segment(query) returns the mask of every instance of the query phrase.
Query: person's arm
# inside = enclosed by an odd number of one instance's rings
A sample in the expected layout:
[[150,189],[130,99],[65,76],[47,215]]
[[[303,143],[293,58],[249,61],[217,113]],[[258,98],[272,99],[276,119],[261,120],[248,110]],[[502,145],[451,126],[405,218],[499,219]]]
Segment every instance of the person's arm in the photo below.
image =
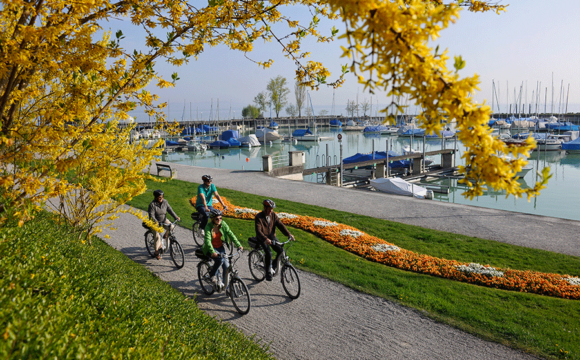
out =
[[275,215],[275,224],[278,229],[286,236],[290,238],[290,237],[294,238],[293,237],[288,230],[285,225],[281,222],[279,217],[278,216],[273,213],[273,215]]
[[223,229],[226,236],[226,238],[231,239],[236,247],[237,248],[241,248],[243,251],[243,248],[241,244],[233,232],[227,224],[228,223],[226,223],[222,221],[222,229]]
[[203,205],[206,212],[209,212],[209,209],[207,205],[205,196],[202,190],[203,185],[201,185],[199,186],[198,187],[197,195],[199,198],[200,196],[203,201]]
[[265,242],[269,239],[265,233],[263,223],[263,216],[262,218],[261,213],[255,216],[255,227],[256,237],[259,242]]
[[206,225],[204,239],[204,243],[202,246],[202,252],[208,256],[215,257],[214,254],[217,254],[215,250],[212,245],[212,230],[213,224],[209,223]]
[[176,220],[180,220],[179,216],[177,216],[177,215],[173,210],[171,206],[170,206],[168,202],[167,203],[167,212]]
[[158,222],[155,215],[155,207],[153,202],[152,201],[149,205],[148,211],[149,217],[150,220],[156,222],[154,223],[158,223]]
[[226,211],[227,207],[222,200],[221,197],[217,191],[214,192],[216,193],[214,193],[216,197],[216,198],[220,203],[223,207],[224,210],[222,211]]

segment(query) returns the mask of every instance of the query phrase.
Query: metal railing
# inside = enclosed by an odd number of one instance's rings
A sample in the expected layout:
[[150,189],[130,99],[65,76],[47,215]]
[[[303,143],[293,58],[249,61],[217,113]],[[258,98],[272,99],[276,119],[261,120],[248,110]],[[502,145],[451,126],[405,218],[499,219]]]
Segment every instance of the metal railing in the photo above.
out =
[[287,154],[285,155],[275,155],[271,156],[272,160],[272,168],[288,166],[289,162],[289,155]]

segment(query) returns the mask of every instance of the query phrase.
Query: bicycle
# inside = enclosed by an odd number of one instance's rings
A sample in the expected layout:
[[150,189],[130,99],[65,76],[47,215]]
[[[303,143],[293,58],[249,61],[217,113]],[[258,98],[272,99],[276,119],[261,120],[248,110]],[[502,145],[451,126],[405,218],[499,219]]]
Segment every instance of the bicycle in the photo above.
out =
[[[276,270],[273,276],[276,276],[281,270],[281,282],[286,293],[290,299],[296,299],[299,297],[301,289],[300,282],[297,271],[291,263],[284,247],[290,240],[284,242],[274,241],[272,244],[282,246],[282,253],[278,258]],[[264,261],[265,255],[256,238],[249,238],[249,244],[253,249],[248,256],[250,272],[254,279],[259,282],[263,281],[266,275],[266,268],[264,265]],[[292,245],[291,243],[288,248]]]
[[[229,266],[226,271],[225,283],[222,288],[213,283],[209,275],[211,269],[213,265],[212,258],[204,254],[201,249],[196,249],[195,255],[202,260],[198,265],[198,278],[203,292],[208,295],[212,295],[215,291],[220,292],[225,289],[226,296],[229,296],[234,306],[239,313],[243,315],[247,314],[250,310],[251,306],[251,299],[247,287],[238,274],[238,272],[234,267],[242,252],[241,249],[234,254],[217,254],[221,257],[227,257],[229,261]],[[221,268],[216,274],[217,279],[221,279]]]
[[[160,254],[163,254],[168,247],[169,251],[172,261],[179,270],[184,266],[184,251],[171,230],[171,228],[179,221],[177,220],[170,224],[169,229],[169,234],[167,238],[168,244],[160,249]],[[148,253],[153,257],[155,257],[155,237],[151,229],[144,224],[143,225],[148,231],[144,234],[145,238],[145,243]],[[162,234],[158,234],[162,237],[162,244],[165,245],[165,240]]]
[[198,212],[193,212],[191,215],[192,220],[194,220],[194,223],[192,227],[192,234],[194,242],[200,247],[203,245],[204,241],[204,236],[202,236],[200,226],[202,219],[202,214]]

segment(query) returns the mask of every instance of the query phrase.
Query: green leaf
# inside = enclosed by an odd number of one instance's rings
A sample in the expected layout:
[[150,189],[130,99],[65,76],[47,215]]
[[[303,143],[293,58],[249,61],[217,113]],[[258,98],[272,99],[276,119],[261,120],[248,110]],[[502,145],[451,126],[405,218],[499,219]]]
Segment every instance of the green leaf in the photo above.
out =
[[458,71],[465,67],[465,62],[462,58],[461,56],[455,56],[454,59],[455,59],[454,68]]

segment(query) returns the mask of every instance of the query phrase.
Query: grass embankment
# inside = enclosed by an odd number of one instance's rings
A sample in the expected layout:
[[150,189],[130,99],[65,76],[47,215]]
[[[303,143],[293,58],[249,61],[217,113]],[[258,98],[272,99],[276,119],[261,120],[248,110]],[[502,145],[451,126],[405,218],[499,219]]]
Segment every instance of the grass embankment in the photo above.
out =
[[0,340],[0,359],[47,358],[125,358],[148,359],[235,358],[270,358],[261,347],[227,324],[222,324],[198,309],[195,303],[144,268],[95,237],[91,246],[82,244],[66,234],[63,228],[49,220],[49,215],[42,214],[22,227],[4,227],[0,233]]
[[[307,232],[292,229],[299,242],[288,252],[295,264],[302,269],[315,273],[360,291],[386,298],[420,310],[436,319],[482,337],[547,357],[562,358],[580,358],[580,301],[569,300],[483,287],[440,278],[403,271],[365,260],[355,255],[335,247]],[[497,267],[565,274],[580,276],[580,258],[539,250],[520,247],[472,237],[442,232],[274,198],[279,211],[317,217],[353,226],[369,234],[386,240],[402,248],[419,253],[466,262],[475,262]],[[151,191],[162,187],[171,205],[184,221],[184,226],[191,227],[192,222],[189,215],[193,210],[188,200],[196,194],[197,184],[173,180],[162,184],[150,182],[148,191],[131,202],[134,207],[146,209],[152,198]],[[261,210],[262,197],[225,189],[218,189],[220,194],[227,197],[233,204]],[[228,223],[244,242],[254,234],[253,222],[227,218]]]

